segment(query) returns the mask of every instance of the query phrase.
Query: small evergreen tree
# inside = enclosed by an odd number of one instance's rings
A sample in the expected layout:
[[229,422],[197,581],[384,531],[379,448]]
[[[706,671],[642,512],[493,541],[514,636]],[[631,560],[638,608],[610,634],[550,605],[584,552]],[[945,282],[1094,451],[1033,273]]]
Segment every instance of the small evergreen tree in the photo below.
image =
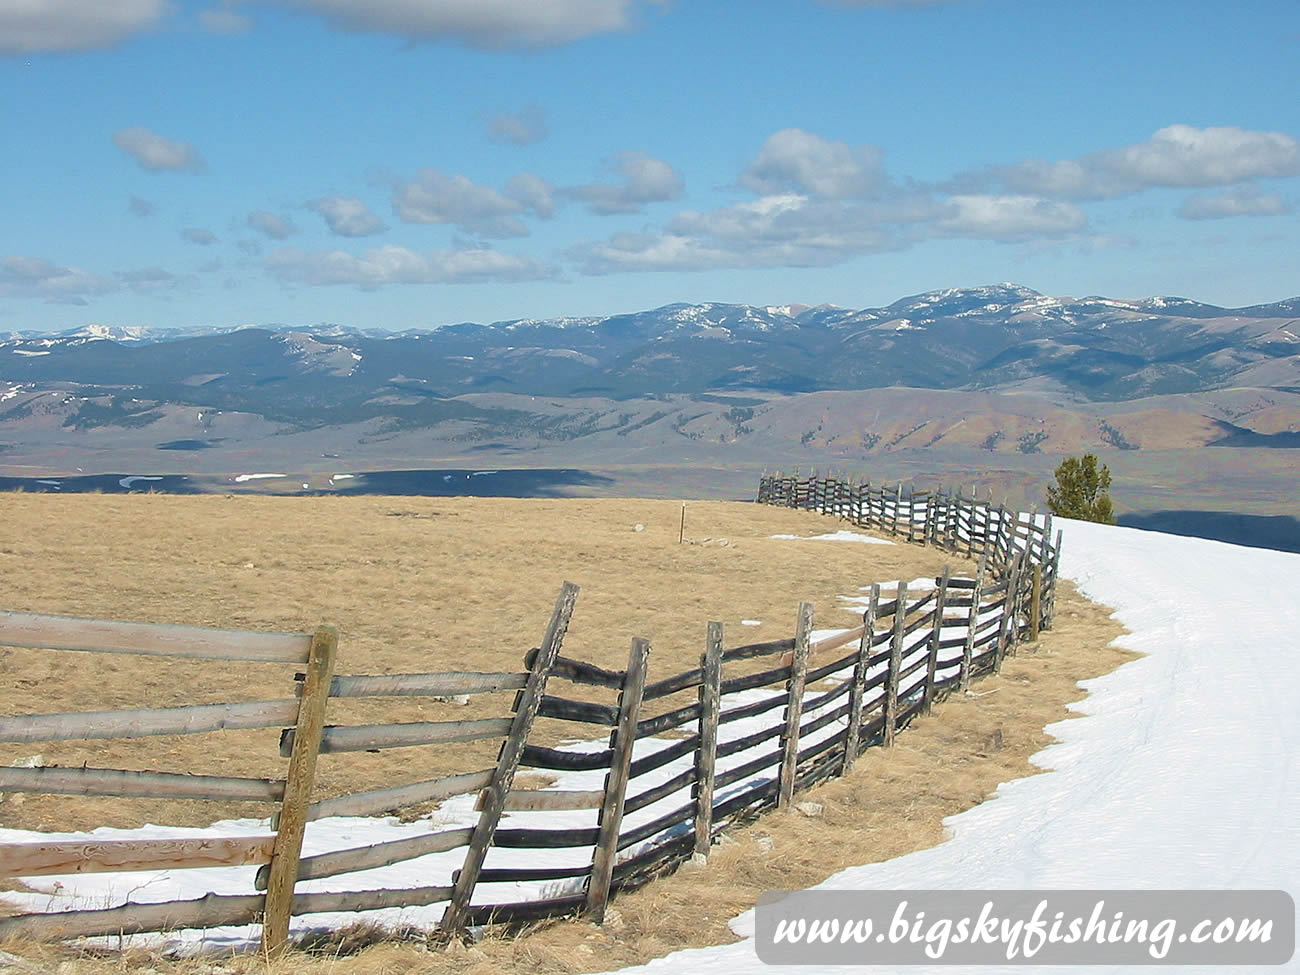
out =
[[1062,462],[1055,471],[1056,485],[1047,488],[1047,504],[1051,511],[1058,516],[1113,525],[1115,520],[1112,503],[1107,493],[1111,483],[1111,474],[1105,465],[1099,465],[1096,455],[1089,453],[1080,458],[1071,457]]

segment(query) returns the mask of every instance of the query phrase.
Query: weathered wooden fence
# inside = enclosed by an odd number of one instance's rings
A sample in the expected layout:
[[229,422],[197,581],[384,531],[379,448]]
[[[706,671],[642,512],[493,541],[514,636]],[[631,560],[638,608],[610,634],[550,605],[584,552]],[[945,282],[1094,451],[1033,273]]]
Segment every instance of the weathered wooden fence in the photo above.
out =
[[[723,828],[768,809],[789,806],[798,792],[850,769],[864,748],[891,745],[899,731],[944,696],[999,668],[1005,656],[1052,621],[1060,547],[1050,521],[954,494],[882,489],[831,478],[763,477],[758,501],[810,509],[979,561],[975,578],[942,576],[926,587],[902,582],[873,585],[860,626],[813,642],[813,606],[800,603],[792,638],[726,648],[722,623],[708,623],[699,668],[649,681],[650,643],[634,640],[626,669],[615,672],[559,655],[578,587],[565,584],[541,645],[527,655],[522,673],[333,676],[337,637],[327,626],[312,634],[264,634],[0,613],[0,645],[307,663],[292,699],[134,711],[0,717],[0,741],[101,738],[285,725],[280,753],[289,760],[284,779],[262,780],[89,768],[0,768],[0,791],[260,800],[280,804],[274,833],[239,839],[0,844],[0,873],[18,877],[90,870],[131,870],[260,864],[252,892],[186,901],[0,918],[0,938],[22,935],[51,939],[262,922],[264,948],[277,952],[287,943],[290,915],[446,903],[441,927],[449,934],[489,921],[514,922],[578,912],[600,920],[613,893],[638,886],[707,851]],[[503,741],[496,767],[312,802],[317,757],[341,751],[461,742],[490,737]],[[477,825],[304,857],[299,856],[307,823],[326,816],[378,814],[477,791]],[[327,701],[341,697],[471,694],[515,690],[511,716],[463,721],[326,727]],[[461,868],[431,887],[295,894],[295,882],[338,876],[461,848],[466,850]],[[528,742],[537,720],[607,728],[606,747],[552,748]],[[520,768],[590,779],[588,788],[513,789]],[[590,826],[501,826],[502,817],[564,810],[590,817]],[[500,902],[474,893],[521,882],[544,882],[546,890],[532,900]],[[546,853],[545,865],[522,866],[499,851]]]

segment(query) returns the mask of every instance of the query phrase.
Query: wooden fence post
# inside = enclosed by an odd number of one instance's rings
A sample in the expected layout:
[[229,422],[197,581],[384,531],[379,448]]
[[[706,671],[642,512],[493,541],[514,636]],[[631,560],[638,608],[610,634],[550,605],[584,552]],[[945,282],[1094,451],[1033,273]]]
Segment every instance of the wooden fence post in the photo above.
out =
[[993,673],[999,673],[1004,659],[1012,644],[1018,640],[1018,613],[1019,591],[1021,580],[1021,563],[1018,559],[1012,562],[1008,580],[1008,587],[1004,598],[1003,617],[1000,624],[994,659]]
[[1054,619],[1057,585],[1059,574],[1059,564],[1062,542],[1062,531],[1058,529],[1050,566],[1049,586],[1047,591],[1045,627],[1051,630]]
[[782,740],[782,753],[779,776],[778,808],[785,808],[792,801],[798,754],[799,734],[808,661],[810,632],[813,624],[813,604],[802,601],[799,605],[797,628],[790,675],[787,685],[787,701],[785,711],[785,724]]
[[974,588],[971,595],[970,615],[968,619],[968,628],[959,674],[959,690],[964,693],[968,690],[970,684],[974,643],[976,638],[979,621],[979,611],[986,568],[986,558],[981,556],[978,567]]
[[853,768],[860,749],[860,736],[862,720],[862,711],[869,660],[873,644],[874,627],[879,601],[879,585],[872,585],[868,607],[863,617],[863,634],[860,641],[858,654],[854,667],[844,756],[840,775],[847,775]]
[[608,901],[622,818],[633,748],[636,739],[638,718],[643,696],[650,646],[648,641],[638,638],[632,641],[632,647],[619,700],[619,723],[613,734],[611,767],[606,779],[604,802],[600,812],[598,840],[594,851],[592,868],[585,906],[594,923],[602,923]]
[[711,846],[712,816],[718,725],[720,706],[721,660],[724,638],[724,628],[722,622],[710,622],[708,626],[707,647],[702,659],[702,681],[699,691],[700,716],[699,721],[699,743],[696,753],[696,811],[694,824],[695,838],[694,852],[707,856]]
[[1032,642],[1037,642],[1040,635],[1041,611],[1041,602],[1043,579],[1043,569],[1041,563],[1035,562],[1032,566],[1030,612],[1028,639]]
[[287,946],[292,905],[302,845],[338,645],[338,632],[332,627],[322,626],[314,633],[299,707],[294,738],[268,878],[262,936],[263,951],[270,956],[279,956]]
[[884,699],[884,747],[892,747],[897,728],[899,677],[903,647],[906,611],[906,582],[899,580],[897,589],[893,630]]
[[945,564],[936,594],[936,601],[934,611],[935,619],[929,644],[926,674],[923,695],[923,711],[929,715],[932,709],[935,692],[935,686],[944,610],[951,568]]
[[565,581],[558,597],[543,641],[533,661],[527,684],[517,697],[514,716],[509,734],[502,746],[491,782],[483,794],[480,815],[466,852],[465,860],[455,879],[452,896],[439,926],[448,934],[459,932],[487,852],[496,829],[545,691],[546,684],[568,627],[579,590],[577,585]]

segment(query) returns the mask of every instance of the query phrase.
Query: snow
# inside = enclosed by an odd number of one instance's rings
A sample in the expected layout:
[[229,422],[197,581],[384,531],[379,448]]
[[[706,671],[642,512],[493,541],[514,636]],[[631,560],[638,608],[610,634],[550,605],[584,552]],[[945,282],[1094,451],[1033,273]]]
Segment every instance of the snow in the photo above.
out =
[[288,476],[280,473],[253,473],[251,474],[241,474],[234,477],[235,483],[243,483],[252,480],[272,478],[282,478]]
[[11,350],[13,354],[30,357],[45,356],[52,354],[48,350],[42,351],[35,351],[34,350],[16,349]]
[[[1081,682],[1088,695],[1070,707],[1083,716],[1048,726],[1058,741],[1031,759],[1050,773],[1001,784],[994,798],[946,821],[950,838],[938,846],[893,860],[844,870],[819,886],[831,889],[1280,889],[1300,893],[1300,714],[1293,693],[1300,680],[1300,602],[1285,595],[1300,569],[1300,555],[1116,527],[1057,521],[1066,531],[1061,569],[1088,597],[1110,606],[1130,632],[1116,642],[1145,655],[1106,675]],[[137,900],[200,896],[206,890],[248,891],[252,867],[156,874],[88,874],[28,879],[38,893],[5,895],[40,910]],[[473,823],[472,798],[460,796],[441,805],[435,822],[401,824],[394,819],[329,819],[310,824],[306,853],[349,847]],[[731,945],[682,951],[623,972],[758,975],[774,972],[754,954],[752,912],[733,920],[733,930],[746,939]],[[333,881],[350,887],[416,885],[460,862],[460,850]],[[208,830],[96,830],[96,836],[255,835],[266,832],[266,821],[241,820],[216,824]],[[521,852],[531,865],[582,861],[588,850],[528,852],[492,849],[489,866],[507,866]],[[593,812],[511,813],[511,825],[591,826]],[[438,905],[381,914],[383,923],[433,923],[442,910]],[[550,788],[598,788],[602,772],[560,774]],[[482,902],[539,896],[537,885],[482,890]],[[208,944],[255,939],[255,928],[208,931]],[[80,837],[0,829],[0,842]],[[659,815],[680,797],[629,816],[629,825]],[[295,927],[351,920],[342,915],[295,919]],[[771,690],[729,697],[724,707],[760,698]],[[868,541],[850,531],[818,537]],[[756,726],[736,721],[730,734],[746,734]],[[566,745],[577,750],[603,747],[604,741]],[[680,769],[672,762],[659,771],[666,779]],[[321,881],[303,885],[303,890],[326,889]],[[650,739],[648,750],[670,744]]]
[[805,540],[834,541],[851,542],[870,544],[892,545],[896,543],[847,530],[837,530],[839,531],[813,536],[804,536],[781,534],[769,536],[774,539]]
[[119,479],[119,485],[124,488],[131,489],[135,483],[140,481],[153,482],[164,480],[161,476],[132,475]]

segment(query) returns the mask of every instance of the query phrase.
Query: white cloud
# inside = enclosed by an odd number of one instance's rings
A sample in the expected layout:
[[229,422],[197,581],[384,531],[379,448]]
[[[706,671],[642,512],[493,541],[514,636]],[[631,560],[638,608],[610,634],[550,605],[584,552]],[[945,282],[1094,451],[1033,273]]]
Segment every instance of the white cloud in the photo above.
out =
[[549,133],[542,109],[535,105],[528,105],[517,113],[504,113],[494,116],[487,120],[488,138],[492,141],[524,146],[538,142],[546,138]]
[[350,0],[279,0],[279,2],[320,15],[344,30],[395,35],[414,41],[449,41],[485,49],[552,47],[602,33],[630,29],[637,0],[430,0],[369,0],[365,4]]
[[949,197],[946,206],[949,213],[934,225],[943,234],[1001,241],[1025,240],[1034,238],[1055,237],[1073,233],[1085,227],[1087,219],[1084,213],[1074,205],[1030,196],[1009,195],[962,194]]
[[505,195],[531,210],[540,218],[549,219],[554,213],[554,188],[548,181],[526,172],[515,175],[505,187]]
[[0,259],[0,296],[43,299],[51,303],[85,305],[89,298],[119,290],[119,285],[113,280],[72,267],[58,265],[44,258],[11,255]]
[[1278,195],[1262,193],[1257,187],[1245,186],[1214,194],[1193,194],[1188,197],[1178,211],[1179,216],[1192,220],[1223,218],[1238,216],[1270,216],[1285,215],[1292,212],[1292,208]]
[[118,272],[117,277],[132,291],[144,294],[175,290],[180,287],[191,285],[195,282],[191,277],[177,275],[157,266],[140,269]]
[[1039,160],[994,169],[967,178],[976,182],[990,178],[1018,192],[1075,200],[1115,198],[1150,188],[1181,188],[1225,186],[1251,179],[1290,176],[1300,173],[1300,142],[1284,133],[1246,130],[1233,127],[1197,128],[1182,124],[1163,127],[1142,143],[1093,153],[1076,159],[1051,162]]
[[181,230],[181,235],[183,239],[191,243],[203,246],[211,245],[217,241],[216,235],[208,229],[196,227],[189,227]]
[[341,236],[354,237],[368,236],[385,231],[387,227],[361,200],[351,197],[330,196],[309,202],[308,207],[321,215],[332,232]]
[[640,211],[645,204],[681,198],[684,187],[683,179],[670,164],[641,152],[625,151],[609,160],[609,164],[622,178],[615,184],[597,183],[565,188],[560,192],[567,197],[584,201],[591,212],[603,215],[635,213]]
[[403,247],[389,245],[368,251],[359,256],[338,250],[311,252],[294,249],[281,249],[268,256],[266,264],[271,273],[285,282],[309,285],[354,285],[368,291],[394,284],[438,284],[527,281],[558,277],[558,269],[528,257],[509,255],[485,248],[435,251],[424,255]]
[[220,7],[199,11],[199,22],[202,29],[210,33],[229,35],[243,34],[249,32],[254,24],[250,18],[224,5]]
[[862,198],[880,189],[884,183],[883,154],[879,148],[872,146],[852,147],[842,142],[830,140],[798,128],[790,128],[776,132],[766,140],[754,161],[740,176],[739,184],[757,193],[765,195],[794,192],[832,199]]
[[283,240],[296,231],[296,227],[290,219],[280,217],[263,210],[256,210],[248,214],[247,219],[248,226],[275,240]]
[[142,198],[133,195],[129,198],[128,207],[129,211],[134,215],[142,218],[152,216],[157,210],[156,204]]
[[539,178],[526,174],[516,177],[510,186],[523,191],[521,199],[495,189],[474,183],[465,176],[430,168],[421,170],[414,181],[395,185],[392,200],[395,213],[405,222],[455,225],[468,233],[490,238],[526,237],[530,231],[519,217],[531,210],[539,216],[549,216],[549,192],[540,195],[536,190],[547,185]]
[[133,127],[117,131],[112,138],[113,143],[122,151],[130,156],[143,168],[149,170],[195,170],[203,168],[203,160],[192,145],[173,141],[142,127]]
[[77,51],[107,47],[155,25],[170,9],[166,0],[4,0],[0,5],[0,53],[13,54]]

